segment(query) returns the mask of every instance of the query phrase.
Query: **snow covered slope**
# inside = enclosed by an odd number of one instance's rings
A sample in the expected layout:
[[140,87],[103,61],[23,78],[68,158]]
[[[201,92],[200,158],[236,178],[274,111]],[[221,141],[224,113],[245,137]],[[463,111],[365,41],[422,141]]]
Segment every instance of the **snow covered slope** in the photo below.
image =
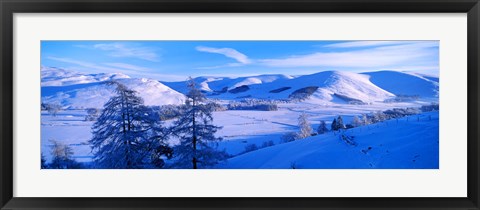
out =
[[[202,90],[209,92],[211,98],[226,99],[254,98],[263,99],[287,99],[291,98],[298,93],[310,92],[312,95],[311,99],[324,102],[329,101],[333,101],[338,97],[355,99],[361,101],[367,102],[374,101],[382,101],[395,95],[379,88],[370,82],[367,75],[346,72],[332,71],[325,71],[314,74],[295,77],[282,75],[265,75],[254,77],[243,77],[235,79],[216,78],[199,82],[204,87],[209,87]],[[165,84],[181,92],[176,84],[167,83]],[[344,102],[346,101],[338,100],[334,102]],[[197,81],[204,78],[196,78]]]
[[[194,81],[198,84],[200,89],[206,92],[219,93],[234,89],[243,85],[251,85],[269,83],[276,81],[282,81],[294,78],[291,76],[278,74],[276,75],[263,75],[247,77],[232,78],[226,77],[209,77],[207,76],[194,78]],[[180,82],[161,82],[164,84],[180,92],[187,93],[186,82],[182,81]]]
[[408,96],[417,95],[426,98],[438,98],[439,88],[438,77],[436,78],[432,76],[424,76],[417,74],[411,73],[407,73],[392,71],[380,71],[376,72],[362,73],[370,76],[370,81],[379,87],[387,91],[396,95],[410,95]]
[[107,102],[110,97],[114,95],[114,87],[106,85],[104,81],[116,80],[124,84],[131,89],[135,90],[143,98],[146,105],[184,104],[185,96],[155,80],[143,78],[129,78],[128,76],[121,74],[83,74],[56,68],[42,68],[42,86],[41,94],[43,103],[54,103],[62,105],[65,108],[75,109],[90,108],[101,108]]
[[331,132],[287,143],[275,145],[250,152],[229,159],[225,165],[219,166],[225,168],[248,169],[261,168],[268,169],[295,168],[299,169],[308,168],[330,169],[337,168],[347,169],[360,168],[406,168],[435,169],[439,167],[439,133],[438,112],[429,112],[420,114],[399,119],[395,119],[376,124],[349,129],[344,133],[349,136],[353,136],[357,146],[350,145],[340,139],[340,134]]
[[84,74],[68,70],[52,67],[41,67],[41,86],[61,86],[79,84],[83,84],[118,79],[131,78],[125,74],[119,73],[110,73],[88,74]]
[[[268,99],[289,99],[302,94],[306,94],[310,96],[308,100],[313,103],[335,103],[358,102],[368,103],[371,102],[382,102],[388,99],[395,98],[395,96],[418,96],[424,98],[433,98],[438,97],[438,82],[431,78],[415,74],[391,71],[364,73],[359,74],[357,73],[337,71],[325,71],[313,74],[300,76],[272,75],[264,75],[248,77],[231,78],[219,77],[199,77],[195,79],[203,91],[205,91],[209,97],[230,100],[247,98]],[[180,92],[186,92],[185,82],[173,82],[164,84]]]
[[[391,71],[386,71],[363,73],[357,73],[337,71],[324,71],[318,73],[300,76],[291,76],[279,74],[232,78],[224,77],[198,77],[194,79],[202,91],[206,92],[207,97],[224,100],[240,100],[245,98],[266,99],[306,99],[308,103],[319,104],[366,103],[396,100],[407,100],[428,99],[438,100],[438,78],[416,74]],[[148,105],[179,104],[185,100],[182,94],[187,92],[186,82],[161,82],[150,79],[133,79],[126,75],[119,73],[84,74],[57,68],[42,67],[41,71],[42,81],[42,102],[49,103],[61,103],[64,107],[75,108],[101,107],[112,94],[112,87],[106,87],[102,82],[112,80],[120,80],[133,89],[138,91]],[[404,98],[398,99],[397,95]]]
[[378,87],[369,81],[368,77],[363,75],[349,72],[330,71],[326,71],[316,74],[303,76],[292,80],[292,87],[295,84],[305,84],[309,86],[317,86],[320,88],[312,95],[312,100],[317,100],[330,101],[338,99],[349,99],[358,100],[364,102],[382,101],[386,99],[394,96],[394,95]]

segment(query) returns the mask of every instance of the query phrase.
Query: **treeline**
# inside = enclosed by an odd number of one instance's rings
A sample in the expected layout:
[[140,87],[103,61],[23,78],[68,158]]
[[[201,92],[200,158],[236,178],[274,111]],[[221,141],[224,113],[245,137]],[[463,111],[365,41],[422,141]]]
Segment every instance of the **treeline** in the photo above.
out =
[[277,111],[278,107],[276,103],[272,101],[268,100],[248,99],[243,99],[245,100],[237,101],[232,101],[227,105],[227,109],[230,110],[250,110],[269,111]]
[[[384,121],[392,119],[405,117],[407,116],[419,114],[425,112],[435,111],[439,110],[439,104],[433,104],[429,105],[425,105],[419,108],[395,108],[390,110],[373,112],[369,114],[362,114],[360,117],[355,115],[350,123],[344,123],[342,116],[335,117],[330,125],[330,130],[327,126],[326,122],[323,120],[321,120],[315,132],[308,120],[308,116],[304,113],[300,114],[298,118],[298,123],[299,131],[295,132],[290,132],[283,135],[281,139],[285,142],[288,142],[308,137],[326,133],[326,132],[333,131],[345,130],[361,126],[378,123]],[[343,136],[344,139],[350,140],[348,136]]]

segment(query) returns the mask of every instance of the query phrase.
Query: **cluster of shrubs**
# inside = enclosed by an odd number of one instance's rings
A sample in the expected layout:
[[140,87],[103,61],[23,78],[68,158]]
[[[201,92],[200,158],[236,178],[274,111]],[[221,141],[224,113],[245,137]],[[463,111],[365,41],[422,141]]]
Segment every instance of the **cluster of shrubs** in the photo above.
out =
[[151,108],[158,112],[161,121],[162,120],[163,121],[173,119],[178,117],[182,115],[182,112],[183,114],[185,110],[185,106],[183,105],[165,105],[161,106],[156,106]]
[[56,103],[43,103],[42,101],[41,105],[41,109],[42,111],[45,110],[50,114],[55,117],[56,117],[57,113],[62,110],[62,106],[60,104]]
[[403,109],[399,108],[395,108],[391,110],[387,110],[380,114],[386,115],[381,118],[384,120],[388,120],[388,119],[404,117],[406,116],[418,114],[422,112],[420,109],[416,108],[409,108]]
[[250,89],[249,86],[245,85],[243,85],[238,87],[237,87],[228,91],[229,93],[233,93],[234,94],[244,92],[249,90]]
[[343,95],[335,93],[334,92],[334,96],[335,96],[345,101],[349,104],[356,105],[365,105],[369,103],[366,103],[360,100],[356,99]]
[[417,100],[421,97],[418,95],[404,95],[400,94],[396,96],[396,97],[384,100],[385,103],[390,103],[407,102]]
[[85,168],[87,167],[83,164],[76,161],[72,158],[73,152],[72,148],[70,146],[54,140],[50,140],[51,144],[51,148],[52,158],[51,162],[48,163],[42,153],[41,158],[41,168],[44,169],[76,169]]
[[99,116],[101,112],[101,110],[96,108],[88,108],[86,109],[87,115],[85,117],[85,121],[96,121]]
[[436,111],[439,110],[439,104],[433,103],[430,105],[425,105],[420,108],[422,112]]
[[269,111],[277,111],[278,109],[278,105],[272,101],[263,100],[251,99],[243,99],[245,100],[237,101],[232,101],[227,105],[227,109],[230,110],[250,110]]
[[[361,119],[355,116],[351,124],[347,124],[343,127],[347,128],[345,129],[357,127],[362,125],[366,125],[381,122],[387,120],[398,118],[407,117],[405,116],[416,115],[425,112],[435,111],[439,110],[439,104],[432,104],[430,105],[425,105],[419,108],[395,108],[390,110],[373,112],[369,114],[362,115]],[[334,130],[333,127],[332,125],[332,130]]]
[[306,99],[307,99],[320,87],[316,86],[308,86],[310,87],[305,87],[294,91],[294,92],[290,94],[288,98],[293,101],[302,101]]
[[[173,119],[177,118],[182,115],[185,111],[187,106],[183,105],[164,105],[160,106],[154,106],[150,108],[154,110],[153,111],[158,113],[160,120],[164,121]],[[214,102],[208,102],[210,103],[203,104],[203,106],[207,106],[211,111],[224,111],[228,109],[224,106],[218,103]]]
[[291,89],[291,87],[284,87],[280,88],[269,91],[271,93],[279,93],[289,89]]

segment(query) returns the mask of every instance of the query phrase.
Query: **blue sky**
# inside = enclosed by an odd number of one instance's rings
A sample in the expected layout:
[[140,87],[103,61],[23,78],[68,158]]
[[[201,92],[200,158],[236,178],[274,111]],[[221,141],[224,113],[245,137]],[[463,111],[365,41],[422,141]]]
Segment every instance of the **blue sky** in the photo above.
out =
[[439,41],[434,41],[41,41],[41,65],[48,67],[57,67],[85,73],[109,73],[120,72],[133,77],[146,77],[166,81],[179,81],[184,80],[189,76],[225,76],[234,77],[265,74],[279,74],[296,75],[309,74],[329,70],[361,72],[384,70],[408,71],[433,75],[438,75],[439,69]]

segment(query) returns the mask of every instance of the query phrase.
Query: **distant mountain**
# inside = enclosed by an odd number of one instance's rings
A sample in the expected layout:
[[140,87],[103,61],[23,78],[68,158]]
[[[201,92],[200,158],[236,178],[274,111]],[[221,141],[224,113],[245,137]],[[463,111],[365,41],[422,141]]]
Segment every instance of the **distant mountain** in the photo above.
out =
[[89,83],[106,81],[110,80],[130,78],[130,77],[124,74],[120,73],[109,73],[89,74],[85,74],[63,69],[52,67],[41,67],[41,86],[60,86],[80,84],[85,84]]
[[[314,74],[297,76],[283,75],[279,74],[232,78],[226,77],[200,77],[194,78],[199,87],[209,98],[225,100],[239,100],[247,98],[264,99],[277,99],[281,100],[296,99],[305,100],[310,103],[324,104],[329,103],[347,103],[396,102],[408,100],[438,100],[439,86],[438,77],[394,71],[384,71],[361,73],[357,73],[337,71],[325,71]],[[63,69],[42,67],[41,71],[42,81],[42,103],[57,103],[67,108],[86,108],[95,107],[100,108],[113,94],[113,87],[107,86],[104,81],[116,80],[137,91],[147,105],[183,104],[185,99],[184,95],[187,91],[186,81],[176,82],[162,82],[151,79],[141,78],[131,78],[126,75],[119,73],[84,74]]]
[[[209,77],[207,76],[194,78],[194,80],[198,85],[201,90],[205,92],[218,93],[225,92],[236,88],[241,86],[248,85],[263,84],[272,82],[277,81],[282,81],[294,78],[287,75],[275,74],[277,75],[264,75],[245,77],[232,78],[226,77]],[[183,81],[179,82],[161,82],[164,84],[176,90],[185,94],[188,91],[186,86],[186,82]]]
[[[229,78],[223,77],[200,77],[193,79],[199,84],[202,89],[210,98],[225,99],[230,100],[247,98],[268,99],[293,99],[298,98],[305,99],[313,103],[346,103],[357,102],[359,103],[380,102],[400,96],[404,97],[406,96],[427,99],[434,99],[438,98],[438,78],[432,77],[427,77],[410,73],[406,73],[393,71],[387,71],[364,73],[358,73],[335,71],[326,71],[313,74],[300,76],[274,75],[265,75],[250,77]],[[185,82],[164,82],[164,84],[180,92],[186,92]]]
[[114,87],[107,85],[104,81],[115,80],[138,92],[139,96],[143,98],[146,105],[183,104],[185,99],[184,95],[170,88],[155,80],[143,78],[131,78],[126,75],[120,74],[82,74],[62,69],[50,68],[48,69],[42,69],[42,83],[41,94],[43,103],[56,103],[61,105],[65,108],[75,109],[90,108],[101,108],[107,102],[110,97],[114,95]]

